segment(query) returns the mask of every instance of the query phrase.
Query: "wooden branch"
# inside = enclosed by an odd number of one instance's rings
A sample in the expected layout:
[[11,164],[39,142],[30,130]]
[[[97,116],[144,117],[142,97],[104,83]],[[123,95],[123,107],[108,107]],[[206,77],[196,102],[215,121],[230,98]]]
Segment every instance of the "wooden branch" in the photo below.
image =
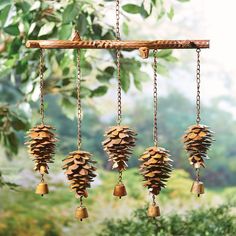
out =
[[94,40],[96,41],[88,40],[29,40],[25,43],[27,48],[33,48],[56,49],[71,49],[75,48],[94,49],[138,49],[144,47],[151,49],[184,49],[205,48],[209,48],[209,44],[210,44],[209,40],[163,40],[147,41],[129,40],[125,41],[109,40]]

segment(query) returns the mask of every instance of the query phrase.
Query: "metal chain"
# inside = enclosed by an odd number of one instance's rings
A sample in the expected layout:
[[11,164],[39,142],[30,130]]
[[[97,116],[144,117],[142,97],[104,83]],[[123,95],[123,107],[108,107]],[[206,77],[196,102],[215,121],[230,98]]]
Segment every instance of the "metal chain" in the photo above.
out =
[[153,135],[154,145],[157,146],[158,144],[158,135],[157,118],[158,101],[157,94],[157,49],[155,49],[153,50],[154,58],[154,62],[153,66],[154,72],[154,76],[153,93],[153,98],[154,112],[153,129]]
[[123,177],[122,176],[123,172],[121,171],[119,171],[118,184],[122,184],[122,179]]
[[80,207],[83,207],[83,196],[80,196]]
[[40,49],[40,64],[39,68],[40,84],[40,112],[41,118],[41,122],[44,126],[44,49]]
[[[121,98],[122,100],[121,93],[121,66],[120,61],[121,53],[120,49],[117,49],[116,52],[116,60],[117,70],[118,88],[117,94],[118,104],[117,103],[118,107],[117,121],[118,125],[120,125],[122,120],[122,107]],[[120,34],[120,0],[116,0],[116,39],[119,40],[121,39]]]
[[156,204],[156,197],[153,193],[152,197],[152,201],[154,207]]
[[201,106],[200,101],[200,81],[201,83],[200,74],[200,55],[201,49],[196,49],[197,55],[197,65],[196,76],[197,88],[196,105],[196,113],[197,117],[196,118],[196,123],[199,124],[200,124],[201,119],[200,116],[200,110]]
[[197,168],[195,169],[196,173],[196,181],[198,181],[199,183],[200,179],[200,168]]
[[81,100],[81,60],[80,62],[81,51],[79,48],[77,51],[77,103],[78,121],[78,128],[77,126],[78,134],[78,139],[77,143],[78,147],[78,151],[81,147],[82,138],[81,131],[81,123],[82,117]]

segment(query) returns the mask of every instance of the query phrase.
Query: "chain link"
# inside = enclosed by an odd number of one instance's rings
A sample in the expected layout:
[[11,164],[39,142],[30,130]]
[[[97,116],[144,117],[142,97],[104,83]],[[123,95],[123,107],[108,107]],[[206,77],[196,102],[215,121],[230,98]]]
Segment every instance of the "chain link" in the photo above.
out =
[[156,204],[156,197],[153,193],[152,197],[152,201],[154,207]]
[[45,70],[44,65],[44,49],[40,49],[40,65],[39,69],[40,83],[40,112],[41,118],[41,122],[44,126],[44,68]]
[[78,132],[78,151],[81,147],[82,138],[81,131],[81,123],[82,117],[81,100],[81,63],[80,59],[81,55],[81,51],[79,48],[77,51],[77,103],[78,121],[78,128],[77,126]]
[[153,135],[154,145],[157,146],[158,144],[158,135],[157,118],[158,101],[157,94],[157,49],[155,49],[153,50],[154,60],[153,68],[154,70],[154,76],[153,93],[153,101],[154,109],[153,107],[154,112],[153,129]]
[[198,49],[196,50],[197,54],[197,65],[196,76],[197,88],[196,105],[196,115],[197,115],[196,119],[196,123],[199,124],[200,124],[201,119],[200,116],[200,111],[201,107],[200,100],[200,81],[201,83],[200,74],[200,55],[201,49]]
[[196,173],[196,181],[198,181],[199,183],[200,179],[200,168],[197,168],[195,169]]
[[122,177],[123,173],[122,171],[119,171],[118,184],[122,184],[122,180],[123,176]]
[[[118,108],[117,121],[118,125],[120,125],[122,120],[122,105],[121,101],[122,97],[121,90],[121,66],[120,61],[121,53],[120,49],[117,49],[116,52],[116,60],[117,70],[118,88],[117,93],[118,105],[117,103]],[[120,0],[116,0],[116,39],[119,40],[121,39],[120,32]]]

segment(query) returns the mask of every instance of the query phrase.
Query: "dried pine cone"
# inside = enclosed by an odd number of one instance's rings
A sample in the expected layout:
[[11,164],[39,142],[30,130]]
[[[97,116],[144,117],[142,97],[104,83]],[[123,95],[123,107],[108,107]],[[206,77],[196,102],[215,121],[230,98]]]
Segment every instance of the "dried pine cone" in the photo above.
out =
[[170,155],[168,151],[163,148],[156,147],[154,146],[155,147],[150,147],[146,149],[144,153],[141,156],[139,160],[142,162],[140,167],[140,171],[144,178],[145,184],[144,182],[144,187],[148,187],[149,190],[151,194],[158,195],[163,187],[164,188],[165,188],[167,180],[168,180],[172,171],[172,165],[169,163],[173,161],[170,159]]
[[32,157],[35,163],[35,167],[34,170],[40,172],[40,174],[48,174],[48,163],[53,163],[54,161],[53,156],[55,153],[55,143],[57,140],[53,132],[54,128],[48,125],[44,125],[42,124],[40,125],[36,125],[38,126],[32,128],[27,132],[27,136],[29,139],[29,141],[25,143],[28,145],[28,151],[29,153]]
[[207,152],[211,145],[214,140],[213,139],[213,132],[209,130],[209,127],[202,125],[198,124],[200,125],[194,125],[189,127],[184,136],[183,139],[184,145],[185,143],[185,148],[189,155],[189,160],[191,165],[192,165],[197,169],[201,167],[205,167],[204,159],[209,159],[208,155],[207,157]]
[[97,175],[93,172],[97,170],[96,169],[95,167],[91,165],[91,163],[95,163],[97,162],[91,160],[91,154],[88,152],[79,150],[77,151],[71,152],[67,158],[63,160],[64,165],[63,168],[64,169],[70,184],[72,190],[76,192],[76,196],[81,197],[87,197],[88,195],[86,189],[90,187],[94,177]]
[[132,149],[135,145],[136,138],[135,140],[136,133],[127,126],[113,126],[107,131],[106,131],[105,135],[107,138],[103,143],[104,150],[108,153],[109,161],[112,161],[113,165],[112,167],[113,169],[117,168],[120,172],[121,171],[125,170],[128,165],[127,164],[128,159],[132,152]]

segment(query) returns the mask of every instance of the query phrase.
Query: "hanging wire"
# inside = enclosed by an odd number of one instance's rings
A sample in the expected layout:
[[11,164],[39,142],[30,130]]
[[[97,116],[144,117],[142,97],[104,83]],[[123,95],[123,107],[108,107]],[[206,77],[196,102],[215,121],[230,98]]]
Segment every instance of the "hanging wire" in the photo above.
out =
[[[117,94],[118,104],[117,102],[118,108],[117,121],[118,125],[120,125],[122,120],[122,114],[121,93],[121,66],[120,61],[121,53],[120,49],[117,49],[116,52],[116,59],[117,71],[118,87]],[[116,0],[116,39],[119,40],[121,39],[120,32],[120,0]]]
[[77,129],[78,135],[77,139],[78,139],[77,143],[78,147],[78,151],[81,147],[82,138],[81,131],[81,123],[82,117],[81,100],[81,61],[80,59],[81,55],[81,51],[79,48],[77,51],[77,106],[78,120]]
[[40,83],[40,112],[41,118],[41,122],[44,126],[44,49],[40,49],[40,65],[39,69]]
[[200,55],[201,49],[196,49],[197,55],[197,65],[196,76],[197,88],[196,105],[196,123],[199,124],[200,124],[201,119],[200,116],[200,111],[201,107],[200,100],[200,81],[201,83],[200,74]]
[[153,129],[153,135],[154,145],[157,146],[158,144],[158,135],[157,118],[158,101],[157,94],[157,49],[155,49],[153,50],[154,60],[153,66],[154,72],[154,76],[153,93],[153,108],[154,112]]

